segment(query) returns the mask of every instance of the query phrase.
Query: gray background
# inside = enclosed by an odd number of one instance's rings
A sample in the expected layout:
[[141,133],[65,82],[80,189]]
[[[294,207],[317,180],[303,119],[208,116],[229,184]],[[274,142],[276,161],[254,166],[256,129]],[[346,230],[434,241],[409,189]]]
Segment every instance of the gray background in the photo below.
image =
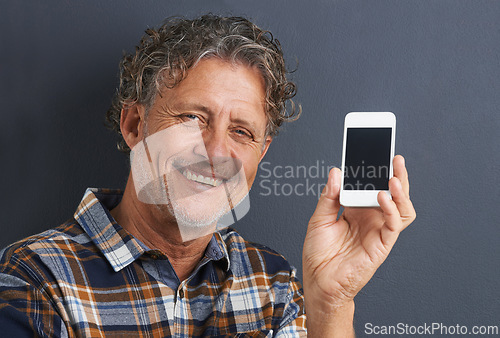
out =
[[[290,68],[298,68],[292,77],[298,84],[297,102],[302,104],[305,113],[298,122],[285,126],[266,156],[267,167],[290,166],[340,165],[343,116],[350,111],[393,111],[398,117],[396,152],[405,155],[410,173],[412,198],[418,215],[416,221],[401,236],[388,259],[357,297],[355,323],[358,335],[363,336],[365,322],[381,325],[439,323],[447,325],[498,325],[500,311],[499,190],[500,24],[500,1],[144,1],[27,1],[19,2],[11,0],[0,4],[0,80],[1,227],[0,246],[59,224],[70,217],[87,187],[124,187],[128,168],[127,157],[115,150],[115,136],[103,127],[103,117],[117,82],[117,66],[123,50],[132,51],[146,27],[158,25],[168,15],[192,16],[210,11],[225,14],[245,15],[273,33],[282,43]],[[284,190],[269,196],[261,169],[251,193],[251,211],[236,227],[250,240],[265,244],[280,252],[301,271],[301,249],[308,220],[315,207],[317,196],[281,195],[289,192],[285,185],[320,184],[326,180],[312,177],[270,178]]]

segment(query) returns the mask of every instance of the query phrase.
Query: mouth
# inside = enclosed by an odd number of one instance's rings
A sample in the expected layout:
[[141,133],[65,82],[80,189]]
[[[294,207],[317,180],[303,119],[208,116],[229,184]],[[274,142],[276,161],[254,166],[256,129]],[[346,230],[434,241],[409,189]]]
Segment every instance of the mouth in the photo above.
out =
[[216,178],[208,177],[201,174],[197,174],[188,169],[184,169],[182,172],[183,176],[192,181],[204,184],[209,186],[216,187],[222,184],[224,180]]

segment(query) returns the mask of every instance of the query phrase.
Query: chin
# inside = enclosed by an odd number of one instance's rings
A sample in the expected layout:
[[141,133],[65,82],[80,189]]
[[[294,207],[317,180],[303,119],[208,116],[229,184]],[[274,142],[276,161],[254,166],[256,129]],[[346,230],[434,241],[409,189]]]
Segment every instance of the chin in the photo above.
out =
[[204,228],[216,224],[219,219],[230,210],[230,209],[226,200],[225,203],[217,203],[211,202],[205,203],[201,203],[189,201],[176,201],[171,204],[172,211],[180,227],[181,226],[191,228]]

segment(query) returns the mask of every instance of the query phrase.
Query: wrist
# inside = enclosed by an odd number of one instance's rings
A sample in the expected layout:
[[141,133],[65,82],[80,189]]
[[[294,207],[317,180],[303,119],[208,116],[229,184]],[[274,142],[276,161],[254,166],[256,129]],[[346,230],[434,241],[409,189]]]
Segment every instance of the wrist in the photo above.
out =
[[345,309],[354,308],[354,295],[352,296],[340,287],[337,289],[328,290],[328,293],[314,281],[304,278],[304,282],[303,287],[304,291],[305,303],[310,305],[305,307],[308,312],[314,311],[319,313],[326,314],[339,312],[343,312]]
[[323,323],[332,321],[336,321],[338,319],[343,319],[348,318],[352,319],[354,315],[355,305],[353,300],[341,305],[333,305],[327,309],[318,307],[313,303],[308,302],[306,297],[305,307],[308,320],[310,317],[312,322],[317,321]]

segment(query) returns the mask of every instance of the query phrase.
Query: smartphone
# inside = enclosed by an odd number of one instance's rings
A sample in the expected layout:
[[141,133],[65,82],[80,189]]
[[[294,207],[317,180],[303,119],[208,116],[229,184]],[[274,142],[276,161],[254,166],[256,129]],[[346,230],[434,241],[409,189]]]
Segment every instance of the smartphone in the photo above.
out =
[[340,204],[346,207],[378,207],[377,195],[381,190],[390,195],[388,184],[389,180],[393,175],[393,168],[392,161],[394,156],[396,123],[395,115],[390,112],[351,112],[345,116],[342,164],[342,178],[340,196]]

